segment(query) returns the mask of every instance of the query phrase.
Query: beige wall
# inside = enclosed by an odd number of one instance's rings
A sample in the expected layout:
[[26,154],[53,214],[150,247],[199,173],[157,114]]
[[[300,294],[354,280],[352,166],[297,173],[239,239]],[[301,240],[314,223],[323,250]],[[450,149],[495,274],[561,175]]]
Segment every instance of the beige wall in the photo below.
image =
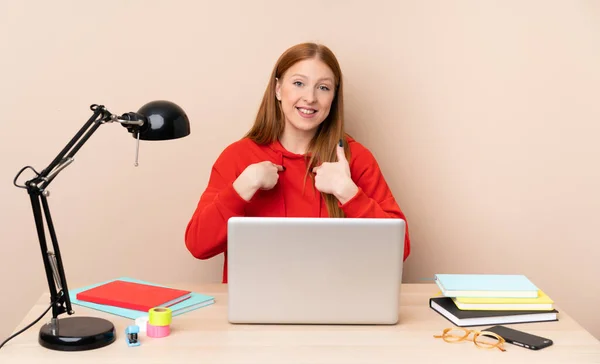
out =
[[23,165],[44,168],[90,115],[89,104],[102,103],[115,113],[137,110],[145,102],[165,97],[183,106],[192,120],[192,136],[176,142],[142,144],[139,167],[134,167],[134,140],[118,125],[104,125],[52,185],[51,205],[70,282],[94,282],[125,275],[161,282],[220,280],[222,257],[203,262],[193,259],[184,248],[183,231],[206,183],[212,163],[222,149],[249,129],[273,63],[286,47],[305,40],[324,42],[336,52],[345,73],[348,130],[374,152],[410,224],[413,247],[404,275],[405,282],[419,282],[439,272],[525,273],[595,336],[600,337],[598,278],[600,271],[597,220],[600,203],[599,135],[600,129],[600,9],[596,1],[312,1],[296,2],[274,1],[120,1],[86,2],[4,1],[0,3],[0,197],[1,310],[8,313],[0,324],[0,338],[6,336],[46,286],[27,193],[12,186],[12,178]]

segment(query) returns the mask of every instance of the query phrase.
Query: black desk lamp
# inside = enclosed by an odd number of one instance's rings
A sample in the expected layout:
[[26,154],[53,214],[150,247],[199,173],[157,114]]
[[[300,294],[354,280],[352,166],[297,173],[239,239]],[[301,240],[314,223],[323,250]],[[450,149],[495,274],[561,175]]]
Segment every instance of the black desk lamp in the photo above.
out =
[[[137,113],[131,112],[119,116],[112,114],[102,105],[91,105],[92,116],[48,166],[39,173],[30,166],[22,168],[14,179],[15,186],[26,189],[30,197],[36,227],[50,293],[50,305],[44,314],[52,307],[52,319],[42,326],[39,333],[39,343],[44,347],[55,350],[68,351],[79,351],[100,348],[113,343],[116,338],[114,325],[110,321],[94,317],[70,317],[57,319],[62,313],[73,314],[69,293],[60,252],[47,201],[49,194],[47,187],[61,170],[74,161],[73,157],[101,124],[116,122],[127,128],[137,140],[137,145],[139,150],[139,140],[165,140],[181,138],[190,134],[190,127],[188,117],[180,107],[170,101],[153,101],[141,107]],[[18,177],[25,169],[30,169],[37,175],[22,186],[17,184]],[[44,216],[54,252],[47,249]],[[136,149],[135,165],[137,166],[138,154]]]

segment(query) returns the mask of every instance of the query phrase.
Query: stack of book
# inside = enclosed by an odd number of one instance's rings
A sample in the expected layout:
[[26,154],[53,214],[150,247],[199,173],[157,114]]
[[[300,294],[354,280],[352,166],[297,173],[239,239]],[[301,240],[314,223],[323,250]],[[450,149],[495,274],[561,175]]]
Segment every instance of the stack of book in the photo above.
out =
[[150,309],[156,307],[170,307],[173,317],[195,309],[213,304],[215,300],[213,296],[164,286],[127,277],[121,277],[109,281],[69,291],[70,301],[74,304],[133,319],[147,316]]
[[440,296],[431,298],[429,302],[431,308],[459,327],[470,326],[509,324],[558,320],[558,312],[554,307],[552,299],[523,275],[481,274],[435,274],[435,281],[441,292]]

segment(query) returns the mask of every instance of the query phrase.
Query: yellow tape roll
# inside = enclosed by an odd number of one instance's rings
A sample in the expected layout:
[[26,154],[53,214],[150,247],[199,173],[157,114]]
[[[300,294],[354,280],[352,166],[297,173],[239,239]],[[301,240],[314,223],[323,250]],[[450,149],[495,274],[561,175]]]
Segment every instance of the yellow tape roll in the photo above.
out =
[[148,323],[154,326],[166,326],[170,325],[172,318],[172,312],[170,308],[162,307],[157,307],[149,309],[149,318]]

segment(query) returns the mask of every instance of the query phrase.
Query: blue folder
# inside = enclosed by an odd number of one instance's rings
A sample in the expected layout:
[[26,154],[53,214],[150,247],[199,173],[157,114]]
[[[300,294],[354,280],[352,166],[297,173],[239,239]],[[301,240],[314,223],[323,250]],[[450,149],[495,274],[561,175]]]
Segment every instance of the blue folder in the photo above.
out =
[[[77,299],[76,295],[80,292],[117,280],[119,280],[131,282],[164,287],[163,285],[156,284],[128,277],[122,277],[76,289],[69,290],[69,296],[72,304],[90,308],[127,318],[134,319],[148,315],[148,312],[129,309],[83,301]],[[192,292],[190,298],[169,307],[172,311],[172,316],[174,317],[193,310],[210,305],[214,303],[214,297],[198,293]]]

